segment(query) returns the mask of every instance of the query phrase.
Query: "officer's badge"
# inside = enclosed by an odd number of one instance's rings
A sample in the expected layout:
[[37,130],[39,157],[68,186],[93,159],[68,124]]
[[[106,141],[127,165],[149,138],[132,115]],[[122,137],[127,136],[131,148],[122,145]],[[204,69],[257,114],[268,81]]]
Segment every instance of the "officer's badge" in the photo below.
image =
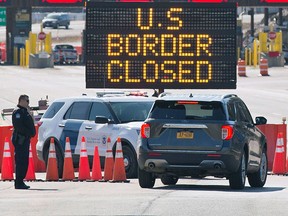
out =
[[105,145],[106,143],[107,138],[104,136],[102,138],[102,144]]

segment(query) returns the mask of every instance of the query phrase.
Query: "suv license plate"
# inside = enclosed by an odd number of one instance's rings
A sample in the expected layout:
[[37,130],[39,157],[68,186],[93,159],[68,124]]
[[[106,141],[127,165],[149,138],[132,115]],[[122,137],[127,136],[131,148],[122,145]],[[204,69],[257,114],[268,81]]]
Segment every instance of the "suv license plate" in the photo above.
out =
[[177,139],[193,139],[194,135],[193,132],[185,131],[181,131],[183,132],[177,132]]

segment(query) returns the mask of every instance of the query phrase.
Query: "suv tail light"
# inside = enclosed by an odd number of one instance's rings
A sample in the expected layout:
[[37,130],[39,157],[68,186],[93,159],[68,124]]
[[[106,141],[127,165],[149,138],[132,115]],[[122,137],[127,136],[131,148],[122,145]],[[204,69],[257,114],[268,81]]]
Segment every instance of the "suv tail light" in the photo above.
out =
[[141,130],[141,138],[149,138],[150,136],[150,125],[146,123],[144,123],[143,125],[142,123]]
[[229,125],[223,125],[222,128],[222,139],[225,140],[230,140],[233,136],[233,131],[234,133],[233,128],[233,126]]

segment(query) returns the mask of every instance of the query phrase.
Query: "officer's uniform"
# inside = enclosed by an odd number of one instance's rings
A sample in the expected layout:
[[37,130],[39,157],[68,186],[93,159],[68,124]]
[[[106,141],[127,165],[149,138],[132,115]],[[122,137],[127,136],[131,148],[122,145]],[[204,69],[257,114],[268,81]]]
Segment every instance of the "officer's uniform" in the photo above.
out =
[[12,138],[12,142],[15,148],[16,175],[15,185],[15,189],[17,187],[21,187],[26,184],[24,184],[23,180],[25,177],[28,169],[29,159],[29,154],[30,138],[35,136],[36,131],[35,130],[34,122],[32,117],[29,113],[27,109],[19,105],[18,105],[16,109],[13,112],[12,117],[12,121],[14,129]]

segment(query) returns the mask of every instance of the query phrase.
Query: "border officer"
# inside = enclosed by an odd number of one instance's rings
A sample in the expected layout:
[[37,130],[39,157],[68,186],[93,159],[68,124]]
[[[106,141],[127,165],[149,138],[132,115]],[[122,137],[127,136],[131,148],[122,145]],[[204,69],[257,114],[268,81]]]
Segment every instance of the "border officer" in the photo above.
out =
[[12,117],[12,121],[14,129],[12,137],[12,142],[14,146],[15,150],[15,156],[16,170],[15,189],[28,189],[31,187],[26,185],[23,181],[26,175],[28,169],[29,159],[29,155],[30,139],[35,136],[36,132],[34,124],[34,121],[29,109],[29,95],[20,95],[18,102],[17,108],[13,112]]

